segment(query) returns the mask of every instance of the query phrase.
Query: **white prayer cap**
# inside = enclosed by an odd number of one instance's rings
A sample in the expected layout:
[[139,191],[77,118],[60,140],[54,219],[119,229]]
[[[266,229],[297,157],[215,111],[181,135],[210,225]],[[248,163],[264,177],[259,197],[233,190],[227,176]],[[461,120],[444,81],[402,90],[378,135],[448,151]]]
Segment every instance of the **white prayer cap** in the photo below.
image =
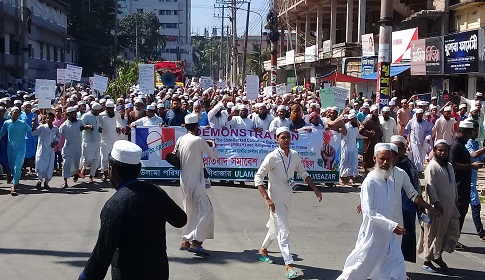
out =
[[312,106],[317,107],[318,105],[319,104],[314,102],[309,104],[311,105],[309,106]]
[[106,107],[109,108],[114,108],[115,107],[115,103],[111,100],[107,100],[109,101],[106,101]]
[[11,107],[10,110],[11,114],[12,113],[17,110],[17,111],[21,111],[20,110],[19,108],[14,106],[15,107]]
[[334,106],[330,109],[333,111],[339,112],[337,111],[339,110],[337,106]]
[[405,143],[405,138],[403,136],[399,135],[393,135],[392,137],[391,135],[390,142],[396,142]]
[[23,106],[32,105],[31,102],[27,101],[24,101],[23,104]]
[[451,106],[448,106],[444,108],[444,112],[451,112],[452,110]]
[[125,106],[125,108],[133,108],[133,104],[131,103],[127,103]]
[[429,110],[437,109],[437,106],[433,105],[430,105]]
[[186,125],[187,124],[193,124],[198,123],[199,119],[197,114],[193,113],[186,115],[184,119]]
[[436,98],[438,97],[434,96],[430,98],[432,99],[430,100],[433,100],[438,99]]
[[245,110],[249,110],[249,107],[248,106],[243,104],[244,105],[240,105],[238,106],[240,110],[247,109]]
[[426,111],[424,114],[424,116],[429,116],[432,114],[430,112]]
[[333,108],[329,106],[327,108],[326,106],[326,111],[329,111]]
[[276,135],[278,138],[279,134],[280,134],[285,132],[290,133],[290,131],[288,127],[284,126],[283,127],[279,127],[276,131]]
[[459,128],[469,129],[473,129],[473,122],[472,122],[468,120],[464,120],[459,123]]
[[136,165],[140,163],[141,159],[142,150],[139,146],[134,143],[130,142],[126,140],[117,140],[113,145],[111,152],[111,157],[117,161],[123,163],[132,165]]
[[141,104],[139,103],[143,104],[144,103],[142,99],[141,98],[137,98],[135,101],[135,104]]
[[354,113],[352,114],[356,114],[356,110],[355,109],[351,109],[349,112],[350,114]]
[[165,107],[163,103],[159,103],[158,105],[157,103],[157,108],[164,108]]
[[406,103],[407,101],[407,99],[403,99],[402,98],[401,103]]
[[349,115],[348,114],[344,114],[343,117],[344,120],[348,120],[349,119]]
[[470,110],[470,112],[472,112],[477,110],[479,109],[475,106],[472,106]]
[[384,106],[386,107],[383,107],[381,111],[384,112],[390,112],[390,108],[388,106]]
[[395,101],[393,100],[392,99],[389,103],[390,106],[395,106]]
[[449,145],[447,141],[443,139],[441,139],[437,140],[434,144],[434,148],[435,147],[440,144],[445,144],[449,146]]
[[20,100],[16,100],[15,99],[14,104],[22,104],[22,101]]
[[227,108],[231,109],[232,108],[235,106],[233,102],[228,102],[227,104]]
[[376,105],[372,105],[370,108],[370,111],[378,110],[378,107]]
[[286,111],[286,107],[284,105],[280,105],[277,107],[277,111],[284,110]]
[[412,104],[413,105],[416,103],[412,102],[407,103],[410,105]]
[[156,106],[151,104],[147,106],[146,109],[147,110],[151,110],[155,111],[156,110]]
[[420,108],[416,109],[415,108],[415,113],[418,114],[424,113],[424,110]]
[[481,101],[479,100],[475,100],[475,105],[480,104],[481,104]]
[[464,104],[461,104],[459,105],[459,109],[466,108],[467,106],[467,105],[463,103]]
[[87,103],[83,100],[82,100],[78,102],[78,105],[84,105]]
[[66,111],[66,113],[69,113],[76,112],[77,109],[74,107],[68,107]]
[[391,147],[390,147],[389,143],[377,143],[374,147],[374,154],[375,156],[378,152],[383,151],[391,151]]
[[259,103],[255,104],[255,107],[257,108],[266,107],[264,103]]
[[102,108],[102,107],[99,103],[95,103],[90,107],[94,110],[101,110]]
[[477,92],[476,95],[477,96],[481,97],[482,96],[484,95],[480,92]]
[[363,103],[362,108],[369,108],[370,107],[368,103]]
[[103,98],[99,100],[100,105],[101,104],[106,103],[107,100],[104,98]]
[[350,120],[354,118],[356,118],[356,117],[355,113],[351,113],[348,115],[348,119]]
[[398,152],[398,147],[394,144],[393,143],[389,143],[389,145],[392,151],[396,152],[397,154]]
[[119,98],[117,98],[117,102],[122,102],[125,100],[121,97]]
[[393,97],[392,96],[391,101],[393,101],[397,100],[397,97]]

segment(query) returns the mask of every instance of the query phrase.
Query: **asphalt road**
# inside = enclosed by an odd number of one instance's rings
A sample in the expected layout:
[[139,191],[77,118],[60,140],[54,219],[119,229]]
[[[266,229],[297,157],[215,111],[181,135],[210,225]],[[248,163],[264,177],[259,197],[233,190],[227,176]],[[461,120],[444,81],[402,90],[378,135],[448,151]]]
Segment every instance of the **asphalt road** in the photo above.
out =
[[[85,264],[95,243],[99,226],[99,213],[105,202],[114,192],[107,183],[90,185],[79,182],[66,190],[57,189],[62,183],[59,177],[55,177],[51,183],[51,191],[38,191],[33,188],[35,180],[21,180],[21,194],[17,197],[8,196],[8,187],[3,180],[0,185],[0,280],[56,279],[77,279]],[[214,252],[210,257],[202,258],[178,250],[181,231],[167,224],[167,242],[171,279],[284,279],[284,265],[276,243],[270,247],[270,255],[274,257],[276,263],[271,265],[258,262],[256,258],[257,251],[266,233],[265,226],[268,216],[264,202],[257,190],[251,187],[242,188],[238,186],[214,186],[209,192],[215,211],[216,239],[205,242],[204,246]],[[336,279],[348,255],[354,246],[361,219],[354,211],[359,202],[358,190],[345,188],[323,188],[324,200],[319,204],[311,191],[295,192],[290,219],[291,249],[297,265],[305,274],[303,279]],[[476,236],[471,217],[468,216],[460,242],[470,247],[467,252],[445,253],[443,257],[450,267],[447,274],[430,274],[420,269],[421,261],[406,264],[410,276],[415,280],[454,278],[480,280],[485,279],[485,243]],[[181,204],[181,194],[178,187],[173,184],[162,187],[177,203]],[[106,279],[111,279],[109,271]]]

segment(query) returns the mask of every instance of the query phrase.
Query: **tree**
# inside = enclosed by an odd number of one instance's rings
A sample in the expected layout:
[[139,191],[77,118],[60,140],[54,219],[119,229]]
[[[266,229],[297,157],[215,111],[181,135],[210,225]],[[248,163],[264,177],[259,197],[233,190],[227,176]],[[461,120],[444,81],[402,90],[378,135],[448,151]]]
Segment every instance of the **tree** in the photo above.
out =
[[123,95],[128,93],[130,86],[134,85],[138,83],[139,75],[139,66],[138,62],[132,62],[125,60],[118,56],[117,61],[118,68],[117,69],[117,75],[115,80],[110,80],[106,93],[115,99]]
[[211,76],[211,73],[217,73],[218,69],[220,53],[220,40],[209,40],[202,37],[196,37],[192,39],[193,65],[194,65],[193,70],[194,76],[200,77],[201,76]]
[[[247,63],[251,72],[259,76],[260,78],[261,79],[265,72],[263,64],[264,61],[269,60],[271,56],[270,51],[268,48],[261,50],[260,49],[260,44],[256,43],[252,43],[252,53],[248,54],[248,58]],[[261,57],[260,54],[260,50],[261,52]]]
[[159,34],[160,24],[156,15],[152,12],[143,12],[141,13],[134,13],[127,16],[120,21],[119,26],[119,31],[118,35],[120,47],[127,48],[134,54],[136,53],[136,39],[137,27],[138,29],[138,47],[139,59],[146,60],[161,60],[160,50],[165,47],[165,37]]

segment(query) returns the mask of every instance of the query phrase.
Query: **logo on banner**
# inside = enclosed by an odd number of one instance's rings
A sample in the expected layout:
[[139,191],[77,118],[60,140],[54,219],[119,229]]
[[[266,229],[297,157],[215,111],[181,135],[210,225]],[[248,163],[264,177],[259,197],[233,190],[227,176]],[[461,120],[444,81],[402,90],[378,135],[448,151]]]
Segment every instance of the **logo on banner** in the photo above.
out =
[[164,159],[168,153],[172,153],[175,147],[176,140],[175,137],[175,130],[170,128],[159,130],[157,126],[153,128],[136,128],[136,139],[135,143],[142,148],[142,156],[141,160],[148,160],[150,155],[155,153],[160,158]]

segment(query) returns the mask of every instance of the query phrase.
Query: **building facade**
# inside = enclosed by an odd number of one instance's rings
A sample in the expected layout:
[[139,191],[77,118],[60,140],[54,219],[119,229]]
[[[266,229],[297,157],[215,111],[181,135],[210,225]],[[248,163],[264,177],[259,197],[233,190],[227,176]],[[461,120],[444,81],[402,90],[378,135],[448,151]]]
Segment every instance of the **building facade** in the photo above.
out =
[[[30,31],[28,35],[29,42],[28,46],[29,52],[29,80],[33,81],[36,79],[56,79],[57,71],[58,68],[65,68],[66,64],[77,64],[78,56],[76,44],[67,34],[67,28],[68,16],[66,4],[58,0],[29,0],[27,9],[30,11]],[[22,49],[21,39],[22,35],[21,4],[22,0],[2,0],[0,3],[0,85],[5,85],[11,82],[18,82],[21,77],[21,61]]]
[[187,69],[187,73],[191,73],[193,64],[191,37],[191,0],[118,0],[119,17],[122,18],[127,15],[138,12],[152,12],[156,14],[161,25],[160,34],[165,36],[167,41],[164,49],[161,50],[161,56],[165,60],[182,60],[186,61]]

